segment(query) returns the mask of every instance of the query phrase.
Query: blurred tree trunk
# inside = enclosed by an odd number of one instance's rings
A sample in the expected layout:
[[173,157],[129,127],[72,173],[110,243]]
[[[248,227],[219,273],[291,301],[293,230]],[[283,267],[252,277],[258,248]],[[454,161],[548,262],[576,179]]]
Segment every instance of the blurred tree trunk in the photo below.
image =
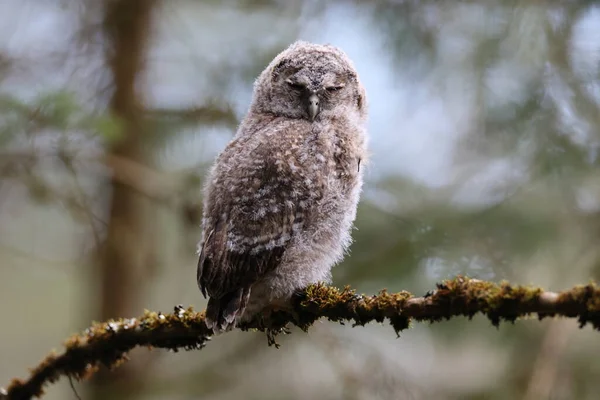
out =
[[[136,92],[136,78],[143,67],[152,9],[154,0],[105,0],[103,28],[107,43],[107,61],[113,76],[114,91],[110,105],[111,112],[123,123],[122,137],[109,151],[109,155],[143,163],[143,150],[142,104]],[[101,250],[99,277],[100,281],[99,320],[138,315],[141,308],[139,296],[147,277],[146,265],[148,245],[144,239],[144,223],[147,218],[148,211],[143,197],[129,186],[112,179],[112,197],[106,241]],[[102,371],[92,383],[92,398],[98,399],[119,398],[132,398],[139,390],[142,372],[140,363],[130,363],[110,373]]]

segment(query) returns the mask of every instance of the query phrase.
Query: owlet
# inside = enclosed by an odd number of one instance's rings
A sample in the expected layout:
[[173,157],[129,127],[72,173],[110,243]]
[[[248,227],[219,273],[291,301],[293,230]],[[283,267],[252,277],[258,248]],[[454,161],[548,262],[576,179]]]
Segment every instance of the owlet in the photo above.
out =
[[313,283],[330,281],[332,267],[342,259],[351,242],[350,230],[355,219],[362,183],[362,167],[366,154],[366,134],[365,125],[367,113],[365,93],[352,63],[343,51],[333,46],[296,42],[275,57],[255,82],[252,103],[234,138],[218,157],[208,176],[205,189],[201,240],[198,246],[197,282],[204,296],[209,296],[205,323],[215,332],[226,330],[264,310],[285,309],[294,293]]

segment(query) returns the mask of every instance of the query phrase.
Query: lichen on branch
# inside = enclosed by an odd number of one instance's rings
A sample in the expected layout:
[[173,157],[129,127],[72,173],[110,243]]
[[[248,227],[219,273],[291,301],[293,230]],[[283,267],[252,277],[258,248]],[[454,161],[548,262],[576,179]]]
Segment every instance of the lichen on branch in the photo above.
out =
[[[577,318],[581,327],[589,323],[596,329],[600,331],[600,289],[593,283],[576,287],[561,293],[547,292],[535,287],[514,286],[506,282],[498,284],[459,276],[438,284],[435,290],[422,297],[416,297],[408,292],[389,293],[384,290],[373,296],[360,295],[348,287],[343,289],[322,285],[312,285],[293,299],[293,313],[279,311],[261,316],[252,322],[240,326],[242,330],[256,329],[267,332],[270,344],[275,344],[273,336],[291,322],[306,331],[316,320],[323,317],[336,322],[349,321],[361,326],[369,322],[389,320],[396,333],[408,328],[411,320],[434,322],[458,316],[471,317],[478,313],[484,314],[495,327],[503,320],[513,322],[519,317],[534,315],[540,319],[551,316]],[[146,311],[142,317],[95,323],[83,333],[71,337],[65,343],[65,351],[61,354],[50,354],[34,369],[27,380],[14,379],[7,388],[0,391],[0,399],[28,399],[42,396],[44,386],[57,380],[62,376],[84,379],[93,374],[102,365],[112,369],[126,361],[128,352],[138,346],[170,349],[174,351],[202,349],[211,338],[212,333],[204,324],[204,313],[176,306],[173,313],[168,314]]]

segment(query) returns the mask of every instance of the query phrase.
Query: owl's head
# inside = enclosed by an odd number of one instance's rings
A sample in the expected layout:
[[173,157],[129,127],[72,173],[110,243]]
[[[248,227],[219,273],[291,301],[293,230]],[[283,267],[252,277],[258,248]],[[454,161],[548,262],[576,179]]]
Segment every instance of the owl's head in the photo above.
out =
[[332,116],[353,114],[364,120],[366,116],[366,102],[365,93],[352,62],[342,50],[330,45],[321,45],[298,41],[276,56],[256,80],[251,111],[258,113],[312,121],[318,121]]

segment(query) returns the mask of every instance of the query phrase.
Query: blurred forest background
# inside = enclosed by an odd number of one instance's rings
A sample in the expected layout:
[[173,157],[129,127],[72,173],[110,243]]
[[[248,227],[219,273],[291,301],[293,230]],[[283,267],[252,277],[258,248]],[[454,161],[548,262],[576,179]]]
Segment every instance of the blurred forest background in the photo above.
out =
[[[528,0],[495,2],[379,1],[374,2],[316,1],[1,0],[0,9],[0,385],[26,372],[72,333],[85,329],[94,320],[141,315],[144,308],[167,312],[180,303],[201,309],[206,305],[195,283],[196,244],[200,236],[201,188],[208,165],[231,138],[250,102],[253,79],[277,53],[298,38],[341,46],[354,61],[369,95],[371,158],[350,256],[334,270],[335,285],[349,284],[366,293],[406,290],[422,295],[438,281],[461,273],[488,280],[540,285],[555,291],[600,278],[600,6],[591,1],[545,2]],[[359,328],[320,322],[308,332],[279,338],[282,349],[267,348],[264,334],[235,332],[216,338],[201,352],[134,351],[131,362],[111,374],[101,374],[88,383],[75,383],[83,399],[596,399],[600,389],[599,337],[589,326],[579,331],[575,320],[528,320],[493,328],[484,317],[416,325],[398,340],[390,326],[373,324]],[[66,379],[48,389],[47,399],[75,398]]]

